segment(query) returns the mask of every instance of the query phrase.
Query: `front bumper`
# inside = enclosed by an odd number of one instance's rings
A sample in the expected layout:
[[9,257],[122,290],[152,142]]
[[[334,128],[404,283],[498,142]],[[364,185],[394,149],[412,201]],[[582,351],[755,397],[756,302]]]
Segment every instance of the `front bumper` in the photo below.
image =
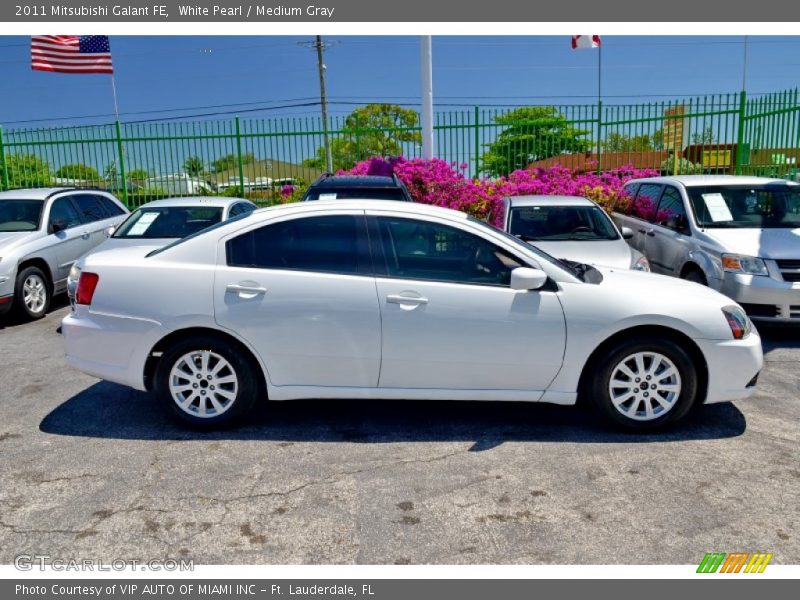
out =
[[761,276],[729,273],[725,273],[724,278],[718,281],[718,290],[743,306],[750,317],[758,320],[769,321],[794,322],[800,324],[800,282],[787,282],[772,276]]
[[708,384],[705,404],[737,400],[749,397],[755,393],[757,376],[763,367],[763,354],[760,335],[754,329],[745,339],[720,341],[716,340],[695,340],[705,357],[708,369]]
[[6,275],[0,275],[0,315],[8,313],[13,305],[13,301],[15,281],[13,274]]

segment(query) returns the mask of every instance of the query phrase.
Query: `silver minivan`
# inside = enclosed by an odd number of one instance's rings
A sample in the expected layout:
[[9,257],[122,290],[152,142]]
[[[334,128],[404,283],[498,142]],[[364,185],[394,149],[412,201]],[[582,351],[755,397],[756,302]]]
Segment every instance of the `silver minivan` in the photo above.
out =
[[613,217],[619,227],[630,227],[636,235],[627,242],[647,256],[652,271],[686,279],[712,287],[741,304],[753,319],[800,323],[800,184],[783,180],[754,177],[713,175],[658,177],[631,180],[624,188],[628,199],[616,207]]
[[23,316],[32,319],[43,317],[46,313],[53,295],[65,291],[68,272],[75,261],[106,239],[112,229],[129,215],[128,209],[110,193],[92,189],[42,188],[0,192],[0,315],[14,308]]

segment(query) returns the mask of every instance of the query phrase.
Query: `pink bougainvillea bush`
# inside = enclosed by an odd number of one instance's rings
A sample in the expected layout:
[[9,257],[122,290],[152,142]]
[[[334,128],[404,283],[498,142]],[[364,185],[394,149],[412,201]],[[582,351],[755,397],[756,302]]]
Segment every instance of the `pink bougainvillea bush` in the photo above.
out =
[[357,175],[390,175],[394,173],[403,181],[415,201],[460,210],[497,224],[501,216],[499,208],[502,199],[509,196],[530,195],[574,195],[589,197],[608,210],[643,212],[652,211],[653,206],[633,205],[623,191],[624,184],[631,179],[658,175],[657,171],[649,169],[636,169],[626,166],[599,173],[575,173],[563,166],[529,169],[515,171],[506,176],[493,179],[470,179],[464,175],[467,165],[459,165],[439,159],[407,159],[403,157],[386,158],[374,157],[358,163],[347,173]]

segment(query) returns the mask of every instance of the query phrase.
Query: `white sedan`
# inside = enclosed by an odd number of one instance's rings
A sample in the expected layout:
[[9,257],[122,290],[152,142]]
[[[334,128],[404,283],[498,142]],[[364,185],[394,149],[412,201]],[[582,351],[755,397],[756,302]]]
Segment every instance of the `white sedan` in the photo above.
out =
[[86,373],[141,390],[154,389],[172,414],[193,425],[214,426],[245,415],[256,401],[325,398],[538,401],[569,405],[584,400],[614,424],[636,429],[656,428],[683,417],[693,405],[735,400],[752,395],[763,360],[760,338],[739,305],[706,287],[654,274],[590,267],[575,269],[501,231],[460,212],[399,202],[356,201],[301,203],[265,209],[220,224],[157,250],[129,247],[95,253],[82,260],[75,307],[62,323],[69,363]]

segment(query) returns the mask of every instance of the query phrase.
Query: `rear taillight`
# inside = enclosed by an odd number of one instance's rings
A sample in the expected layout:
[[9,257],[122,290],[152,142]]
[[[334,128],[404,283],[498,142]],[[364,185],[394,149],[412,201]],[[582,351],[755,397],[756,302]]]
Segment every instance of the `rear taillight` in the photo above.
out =
[[87,305],[91,305],[94,293],[99,281],[99,275],[95,273],[83,271],[81,272],[75,296],[75,300],[77,304]]

